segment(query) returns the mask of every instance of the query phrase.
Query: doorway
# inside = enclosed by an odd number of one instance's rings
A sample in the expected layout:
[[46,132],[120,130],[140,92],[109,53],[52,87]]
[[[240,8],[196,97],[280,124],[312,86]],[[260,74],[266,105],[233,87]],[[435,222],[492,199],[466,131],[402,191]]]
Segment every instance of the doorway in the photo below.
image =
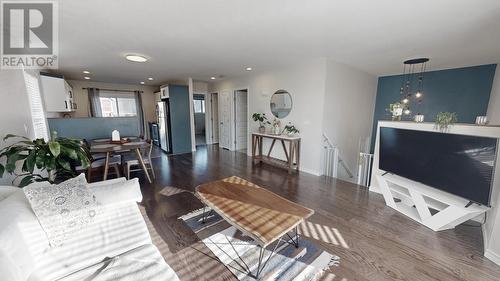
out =
[[219,93],[218,99],[219,127],[219,146],[226,149],[230,150],[232,148],[231,143],[231,91],[225,90]]
[[218,93],[212,93],[211,95],[210,93],[211,111],[211,143],[214,144],[219,143],[219,108]]
[[248,89],[243,89],[241,90],[234,90],[234,131],[234,150],[239,151],[246,153],[247,149],[248,137]]
[[194,94],[193,99],[194,114],[195,132],[195,136],[196,146],[202,145],[206,145],[206,130],[205,126],[206,110],[205,95],[198,94]]

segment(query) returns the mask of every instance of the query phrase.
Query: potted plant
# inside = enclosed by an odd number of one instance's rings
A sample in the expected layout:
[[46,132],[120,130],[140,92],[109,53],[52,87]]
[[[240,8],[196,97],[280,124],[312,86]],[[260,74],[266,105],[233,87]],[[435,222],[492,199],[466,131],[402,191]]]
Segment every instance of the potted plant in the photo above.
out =
[[450,125],[452,125],[457,122],[458,118],[457,117],[457,113],[453,112],[439,112],[436,116],[435,123],[435,127],[439,129],[440,131],[444,131],[447,130]]
[[397,102],[389,105],[389,109],[388,110],[392,115],[392,120],[395,121],[400,121],[402,116],[404,107],[402,103],[401,102]]
[[[0,159],[5,158],[5,165],[0,164],[0,178],[5,172],[15,175],[13,182],[20,178],[19,187],[23,187],[34,182],[47,181],[51,183],[56,183],[77,176],[73,166],[80,165],[85,169],[90,165],[90,153],[87,147],[79,139],[65,138],[56,138],[57,132],[52,132],[51,140],[47,142],[42,138],[31,140],[25,137],[9,134],[4,137],[3,141],[13,138],[18,139],[18,141],[0,150]],[[21,162],[21,173],[16,173],[17,162]]]
[[300,132],[294,125],[289,122],[284,128],[282,132],[282,133],[286,132],[287,135],[292,136]]
[[259,132],[261,133],[265,133],[265,125],[267,124],[271,124],[268,120],[265,114],[266,113],[255,113],[252,115],[252,119],[256,122],[259,122]]

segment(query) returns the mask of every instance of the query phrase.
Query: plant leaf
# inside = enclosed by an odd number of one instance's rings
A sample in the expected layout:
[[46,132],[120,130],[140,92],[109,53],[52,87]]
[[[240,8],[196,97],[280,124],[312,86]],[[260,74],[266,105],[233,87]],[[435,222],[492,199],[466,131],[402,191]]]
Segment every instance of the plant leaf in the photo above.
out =
[[36,150],[33,149],[28,156],[25,161],[26,169],[27,172],[32,173],[33,173],[35,164],[36,162]]
[[59,156],[61,150],[60,149],[60,145],[59,143],[54,141],[50,141],[49,143],[49,147],[50,151],[54,157],[55,157]]
[[19,186],[20,187],[24,187],[32,183],[33,181],[34,176],[33,175],[29,175],[25,177],[20,181]]
[[70,158],[74,160],[77,160],[78,158],[78,156],[75,150],[67,147],[63,145],[61,145],[61,153],[68,156]]
[[70,163],[62,159],[58,159],[58,161],[57,161],[60,166],[64,169],[68,171],[71,171],[71,167]]
[[21,136],[13,134],[8,134],[3,138],[3,142],[4,141],[10,138],[22,138],[26,140],[30,140],[28,138]]

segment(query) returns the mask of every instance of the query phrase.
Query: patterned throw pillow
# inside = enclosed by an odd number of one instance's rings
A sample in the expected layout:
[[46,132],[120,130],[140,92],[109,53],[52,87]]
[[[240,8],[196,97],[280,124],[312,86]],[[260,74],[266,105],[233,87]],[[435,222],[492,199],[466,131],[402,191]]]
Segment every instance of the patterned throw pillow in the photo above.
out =
[[49,241],[50,246],[54,247],[62,245],[67,235],[84,227],[92,221],[96,214],[97,204],[95,196],[87,186],[87,182],[83,173],[77,177],[68,180],[57,185],[53,185],[47,182],[42,182],[36,183],[26,186],[23,190]]

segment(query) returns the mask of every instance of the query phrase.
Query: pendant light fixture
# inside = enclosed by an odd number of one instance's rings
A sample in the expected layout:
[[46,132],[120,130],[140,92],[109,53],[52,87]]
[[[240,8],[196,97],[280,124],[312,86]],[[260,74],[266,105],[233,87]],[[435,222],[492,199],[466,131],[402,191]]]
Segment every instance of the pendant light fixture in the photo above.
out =
[[[412,112],[412,104],[417,104],[415,110],[419,108],[421,103],[424,96],[423,90],[424,76],[429,58],[417,58],[404,61],[403,80],[400,89],[400,102],[403,106],[403,115],[410,115]],[[417,116],[421,114],[417,112]]]

